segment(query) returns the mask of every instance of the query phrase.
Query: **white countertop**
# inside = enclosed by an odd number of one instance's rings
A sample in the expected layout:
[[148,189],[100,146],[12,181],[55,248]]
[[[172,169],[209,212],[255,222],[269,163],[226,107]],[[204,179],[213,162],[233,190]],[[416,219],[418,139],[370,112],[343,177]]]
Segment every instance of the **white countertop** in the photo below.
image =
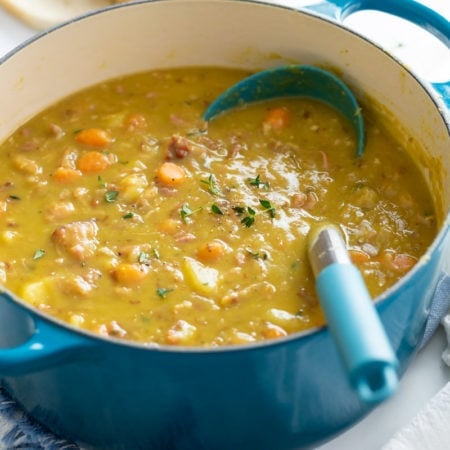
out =
[[[443,363],[441,356],[447,344],[445,333],[441,327],[414,361],[401,381],[399,391],[395,396],[381,405],[359,423],[337,438],[320,447],[320,450],[379,450],[396,432],[407,424],[441,388],[450,381],[450,368]],[[417,31],[414,26],[389,20],[376,13],[367,20],[369,12],[356,14],[345,21],[346,25],[374,40],[412,68],[417,74],[431,81],[450,81],[450,50],[421,30]],[[36,30],[27,27],[5,11],[0,9],[0,57],[35,34]],[[425,4],[431,7],[450,19],[450,0],[420,0]],[[307,0],[291,2],[297,5],[307,5],[316,2]],[[286,0],[273,1],[273,3],[291,3]],[[450,426],[449,424],[448,447],[450,449]],[[384,21],[380,28],[380,20]]]

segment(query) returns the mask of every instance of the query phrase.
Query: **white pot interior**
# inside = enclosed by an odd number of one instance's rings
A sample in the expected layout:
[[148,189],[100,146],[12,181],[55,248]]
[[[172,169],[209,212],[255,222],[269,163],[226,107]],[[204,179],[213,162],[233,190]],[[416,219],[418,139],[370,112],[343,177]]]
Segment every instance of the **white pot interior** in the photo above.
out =
[[171,0],[130,4],[92,15],[47,33],[17,51],[0,65],[0,85],[2,89],[2,101],[0,105],[0,142],[26,120],[58,99],[84,87],[109,78],[129,73],[157,68],[198,65],[240,67],[255,69],[287,63],[324,64],[338,70],[358,95],[375,99],[388,123],[393,119],[402,126],[404,139],[415,140],[424,151],[415,154],[433,191],[441,223],[450,205],[450,169],[449,132],[444,119],[433,99],[409,72],[388,55],[357,35],[322,18],[297,12],[288,8],[246,1],[220,0]]

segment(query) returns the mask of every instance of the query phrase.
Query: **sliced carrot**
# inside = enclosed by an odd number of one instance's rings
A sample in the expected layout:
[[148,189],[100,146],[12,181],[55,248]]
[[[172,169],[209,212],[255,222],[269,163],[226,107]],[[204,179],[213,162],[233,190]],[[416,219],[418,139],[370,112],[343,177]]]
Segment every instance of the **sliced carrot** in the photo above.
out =
[[407,254],[401,253],[397,253],[391,250],[387,250],[382,252],[379,259],[382,264],[389,269],[404,273],[408,272],[417,262],[417,258]]
[[409,271],[417,262],[417,258],[407,254],[396,254],[394,258],[393,262],[396,268],[401,272],[405,273]]
[[262,331],[264,338],[269,339],[274,339],[286,336],[287,332],[282,328],[276,325],[270,324]]
[[158,223],[158,228],[160,232],[167,234],[172,235],[179,231],[180,227],[180,221],[172,218],[167,218]]
[[165,185],[170,186],[177,186],[181,184],[185,181],[186,177],[186,173],[184,169],[180,166],[174,163],[170,162],[166,162],[161,165],[157,171],[156,177],[158,182]]
[[79,170],[70,168],[62,167],[58,167],[53,173],[53,179],[58,182],[61,183],[70,183],[74,181],[79,178],[82,174],[83,173]]
[[97,173],[101,172],[107,168],[110,164],[109,158],[104,154],[98,151],[90,151],[85,153],[84,153],[78,158],[77,163],[77,168],[84,173]]
[[130,263],[121,263],[110,272],[113,278],[118,284],[126,286],[130,286],[138,283],[146,277],[149,272],[148,266],[144,264]]
[[288,109],[284,107],[270,109],[267,114],[263,122],[263,130],[265,131],[276,130],[280,130],[284,128],[288,124],[290,117],[290,113]]
[[88,128],[82,130],[78,132],[75,138],[77,141],[85,145],[102,148],[107,146],[112,143],[113,140],[109,133],[105,130],[100,128]]
[[197,254],[198,258],[203,262],[211,262],[216,260],[222,257],[226,252],[226,244],[219,240],[214,240],[204,244],[198,249]]
[[349,252],[350,257],[353,263],[357,264],[361,264],[369,261],[370,260],[370,256],[365,252],[361,250],[351,249]]
[[147,125],[146,117],[141,114],[137,113],[132,113],[125,118],[124,123],[126,127],[127,127],[129,131],[132,131],[136,129],[141,129],[146,127]]

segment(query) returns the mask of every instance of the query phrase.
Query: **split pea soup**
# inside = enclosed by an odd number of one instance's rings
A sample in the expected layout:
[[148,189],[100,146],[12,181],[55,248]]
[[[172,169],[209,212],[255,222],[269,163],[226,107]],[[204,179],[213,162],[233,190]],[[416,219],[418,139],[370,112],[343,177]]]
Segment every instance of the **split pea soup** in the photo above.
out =
[[228,113],[207,124],[201,118],[208,104],[228,87],[249,74],[240,71],[216,68],[183,68],[142,73],[108,81],[75,94],[48,108],[19,128],[0,146],[0,279],[3,285],[38,309],[84,330],[153,345],[218,346],[278,338],[324,324],[325,320],[317,298],[305,248],[310,227],[325,220],[342,228],[351,257],[362,273],[372,297],[377,296],[409,272],[437,233],[433,204],[424,180],[405,149],[386,131],[369,109],[364,110],[368,139],[364,155],[357,159],[355,137],[348,122],[331,108],[309,99],[281,99],[252,105]]

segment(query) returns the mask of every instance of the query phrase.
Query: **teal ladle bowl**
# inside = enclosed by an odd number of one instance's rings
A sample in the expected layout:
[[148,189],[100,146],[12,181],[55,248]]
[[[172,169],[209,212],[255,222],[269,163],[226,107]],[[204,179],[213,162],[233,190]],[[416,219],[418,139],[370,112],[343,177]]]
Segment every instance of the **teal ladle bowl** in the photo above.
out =
[[203,118],[207,121],[228,110],[250,103],[284,97],[300,97],[311,98],[322,102],[339,111],[350,123],[355,133],[357,141],[357,157],[362,156],[364,149],[364,125],[360,107],[352,92],[337,76],[326,70],[311,65],[285,65],[261,71],[242,80],[224,92],[212,102],[204,113]]

